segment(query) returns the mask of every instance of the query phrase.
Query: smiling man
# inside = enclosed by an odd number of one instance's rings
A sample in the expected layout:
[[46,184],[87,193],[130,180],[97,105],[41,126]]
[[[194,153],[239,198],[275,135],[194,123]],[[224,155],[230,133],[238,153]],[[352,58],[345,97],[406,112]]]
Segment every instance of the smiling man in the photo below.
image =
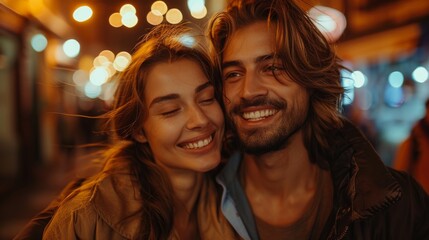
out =
[[222,200],[222,211],[236,231],[245,239],[425,239],[429,237],[429,198],[419,185],[409,176],[386,167],[369,143],[356,127],[343,118],[339,110],[344,91],[340,83],[341,64],[331,47],[306,14],[290,0],[241,0],[231,2],[226,11],[215,16],[209,26],[214,56],[222,68],[222,81],[217,84],[223,90],[225,112],[238,149],[229,160],[217,179],[224,189]]

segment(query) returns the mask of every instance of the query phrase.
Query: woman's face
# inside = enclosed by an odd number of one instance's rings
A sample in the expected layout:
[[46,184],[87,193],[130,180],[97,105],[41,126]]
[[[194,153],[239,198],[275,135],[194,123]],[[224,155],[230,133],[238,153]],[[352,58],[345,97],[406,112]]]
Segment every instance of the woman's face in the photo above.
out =
[[212,169],[218,165],[221,159],[221,149],[224,127],[224,118],[220,107],[215,98],[214,89],[201,68],[196,62],[188,59],[182,59],[167,63],[158,63],[151,68],[147,78],[144,95],[148,111],[148,116],[143,125],[144,137],[151,147],[156,162],[170,171],[182,171],[205,172]]

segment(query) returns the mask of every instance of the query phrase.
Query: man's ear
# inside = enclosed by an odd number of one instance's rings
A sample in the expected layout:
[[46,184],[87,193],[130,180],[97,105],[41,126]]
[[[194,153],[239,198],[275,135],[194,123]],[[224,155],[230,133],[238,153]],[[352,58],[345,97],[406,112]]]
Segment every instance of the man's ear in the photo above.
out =
[[139,131],[138,132],[133,134],[133,138],[138,142],[143,143],[147,143],[147,138],[145,137],[145,133],[144,135],[143,129]]

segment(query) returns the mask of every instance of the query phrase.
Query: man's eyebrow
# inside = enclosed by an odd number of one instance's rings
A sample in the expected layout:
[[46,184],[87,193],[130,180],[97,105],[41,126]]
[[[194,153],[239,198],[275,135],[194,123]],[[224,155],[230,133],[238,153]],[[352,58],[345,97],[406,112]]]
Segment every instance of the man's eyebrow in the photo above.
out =
[[277,57],[276,57],[274,53],[270,54],[269,54],[257,57],[255,60],[256,63],[258,63],[268,60],[272,60],[276,58],[279,58]]
[[[269,54],[256,57],[254,61],[255,63],[259,63],[263,61],[270,60],[277,58],[274,53]],[[224,68],[225,68],[233,66],[238,66],[242,64],[242,62],[238,60],[233,60],[231,61],[227,61],[222,63],[221,67]]]
[[241,62],[237,60],[233,61],[227,61],[222,63],[221,67],[222,69],[225,68],[233,66],[237,66],[241,65]]
[[[161,102],[172,100],[180,98],[179,94],[173,93],[174,94],[170,94],[162,96],[157,97],[153,99],[149,105],[149,108],[156,104],[160,103]],[[200,92],[208,87],[209,87],[213,85],[209,82],[206,82],[200,85],[195,89],[195,93],[199,93]]]

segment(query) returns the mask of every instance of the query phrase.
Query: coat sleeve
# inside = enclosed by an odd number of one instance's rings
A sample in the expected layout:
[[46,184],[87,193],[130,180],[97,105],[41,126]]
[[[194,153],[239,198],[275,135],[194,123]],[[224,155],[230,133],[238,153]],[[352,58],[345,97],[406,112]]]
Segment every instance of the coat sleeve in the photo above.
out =
[[397,227],[396,231],[408,224],[407,228],[411,234],[407,236],[407,239],[429,239],[429,196],[418,182],[410,175],[404,172],[400,172],[393,170],[392,172],[394,177],[400,182],[402,189],[402,198],[399,204],[395,209],[396,212],[394,217],[392,217],[397,224],[393,224]]
[[97,221],[100,220],[98,215],[91,203],[84,200],[86,199],[78,195],[73,198],[72,201],[62,203],[55,213],[51,220],[46,227],[43,233],[43,239],[95,239],[97,224]]
[[429,239],[429,197],[423,188],[414,178],[410,176],[410,183],[412,190],[412,194],[415,196],[413,204],[417,205],[416,206],[416,223],[414,231],[415,231],[415,235],[413,239]]

